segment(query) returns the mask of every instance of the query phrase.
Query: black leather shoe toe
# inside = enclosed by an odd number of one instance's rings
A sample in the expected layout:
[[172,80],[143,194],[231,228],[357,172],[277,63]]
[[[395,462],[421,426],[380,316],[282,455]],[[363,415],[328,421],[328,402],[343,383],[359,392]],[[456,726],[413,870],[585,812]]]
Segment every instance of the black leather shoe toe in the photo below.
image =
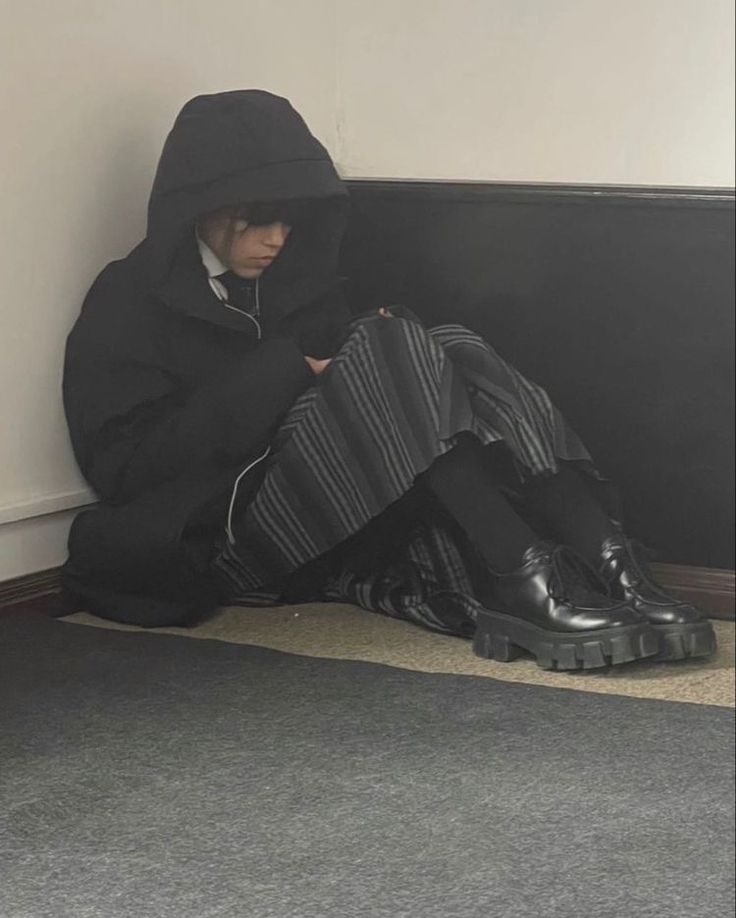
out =
[[601,574],[608,584],[612,596],[627,601],[636,609],[643,614],[658,635],[660,648],[654,660],[672,660],[692,657],[709,656],[716,651],[716,640],[714,631],[706,616],[695,606],[672,597],[655,581],[644,560],[636,550],[632,542],[621,534],[607,538],[601,546],[600,565]]

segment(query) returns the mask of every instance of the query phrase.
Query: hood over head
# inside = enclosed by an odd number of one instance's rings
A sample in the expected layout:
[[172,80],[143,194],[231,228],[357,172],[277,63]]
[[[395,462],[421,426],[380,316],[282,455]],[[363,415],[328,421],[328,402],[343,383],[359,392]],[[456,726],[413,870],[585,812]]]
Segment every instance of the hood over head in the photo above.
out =
[[280,301],[285,312],[298,307],[336,283],[339,251],[347,220],[349,195],[325,147],[312,135],[303,119],[287,99],[263,90],[250,89],[196,96],[183,106],[165,142],[156,173],[149,202],[146,246],[148,266],[154,283],[165,284],[182,258],[195,252],[194,223],[200,215],[236,204],[307,198],[313,203],[307,220],[294,226],[281,252],[260,279]]

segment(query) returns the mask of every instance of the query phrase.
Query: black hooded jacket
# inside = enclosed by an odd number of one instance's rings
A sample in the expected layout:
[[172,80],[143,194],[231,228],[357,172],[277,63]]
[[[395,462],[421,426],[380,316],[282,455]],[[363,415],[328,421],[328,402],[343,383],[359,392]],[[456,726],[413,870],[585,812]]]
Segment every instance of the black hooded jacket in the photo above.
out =
[[[263,453],[288,408],[316,379],[303,356],[331,357],[340,346],[352,318],[336,268],[350,200],[327,152],[286,99],[258,89],[197,96],[183,107],[165,143],[150,197],[146,238],[126,258],[109,264],[94,281],[67,341],[63,386],[64,404],[74,452],[82,472],[100,498],[100,504],[79,514],[72,525],[62,582],[75,604],[104,617],[150,626],[190,623],[213,609],[220,599],[209,568],[217,538],[223,532],[232,486],[239,473]],[[194,223],[197,216],[235,203],[313,198],[309,221],[294,226],[277,258],[260,277],[261,333],[252,319],[223,305],[211,288],[196,243]],[[237,490],[240,511],[261,481],[262,463],[249,472]]]

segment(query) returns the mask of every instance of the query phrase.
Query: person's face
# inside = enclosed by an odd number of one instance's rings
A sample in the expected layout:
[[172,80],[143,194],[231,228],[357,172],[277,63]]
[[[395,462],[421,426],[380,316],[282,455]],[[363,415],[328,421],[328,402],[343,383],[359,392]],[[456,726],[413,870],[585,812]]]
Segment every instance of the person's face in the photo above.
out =
[[259,277],[279,254],[291,231],[291,226],[281,221],[259,224],[249,223],[244,219],[236,219],[231,223],[231,216],[226,210],[204,216],[198,223],[198,231],[201,238],[229,269],[241,277],[251,279]]

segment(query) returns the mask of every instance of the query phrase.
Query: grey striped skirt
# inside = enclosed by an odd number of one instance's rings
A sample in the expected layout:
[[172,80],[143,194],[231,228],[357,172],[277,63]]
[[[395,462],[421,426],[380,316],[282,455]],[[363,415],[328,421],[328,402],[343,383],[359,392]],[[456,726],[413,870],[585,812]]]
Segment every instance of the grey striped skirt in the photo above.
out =
[[503,360],[483,338],[459,324],[426,328],[404,307],[392,307],[393,318],[373,316],[355,321],[342,348],[312,386],[291,407],[272,441],[261,485],[220,546],[212,567],[221,587],[223,604],[268,605],[285,601],[284,587],[301,571],[321,570],[319,582],[297,598],[301,601],[344,601],[444,632],[470,635],[479,605],[473,594],[477,554],[457,527],[436,506],[414,511],[408,525],[383,527],[379,557],[366,555],[361,539],[380,518],[407,506],[418,475],[454,446],[461,431],[473,432],[484,444],[504,441],[521,478],[557,471],[557,460],[582,461],[593,469],[588,452],[543,391]]

